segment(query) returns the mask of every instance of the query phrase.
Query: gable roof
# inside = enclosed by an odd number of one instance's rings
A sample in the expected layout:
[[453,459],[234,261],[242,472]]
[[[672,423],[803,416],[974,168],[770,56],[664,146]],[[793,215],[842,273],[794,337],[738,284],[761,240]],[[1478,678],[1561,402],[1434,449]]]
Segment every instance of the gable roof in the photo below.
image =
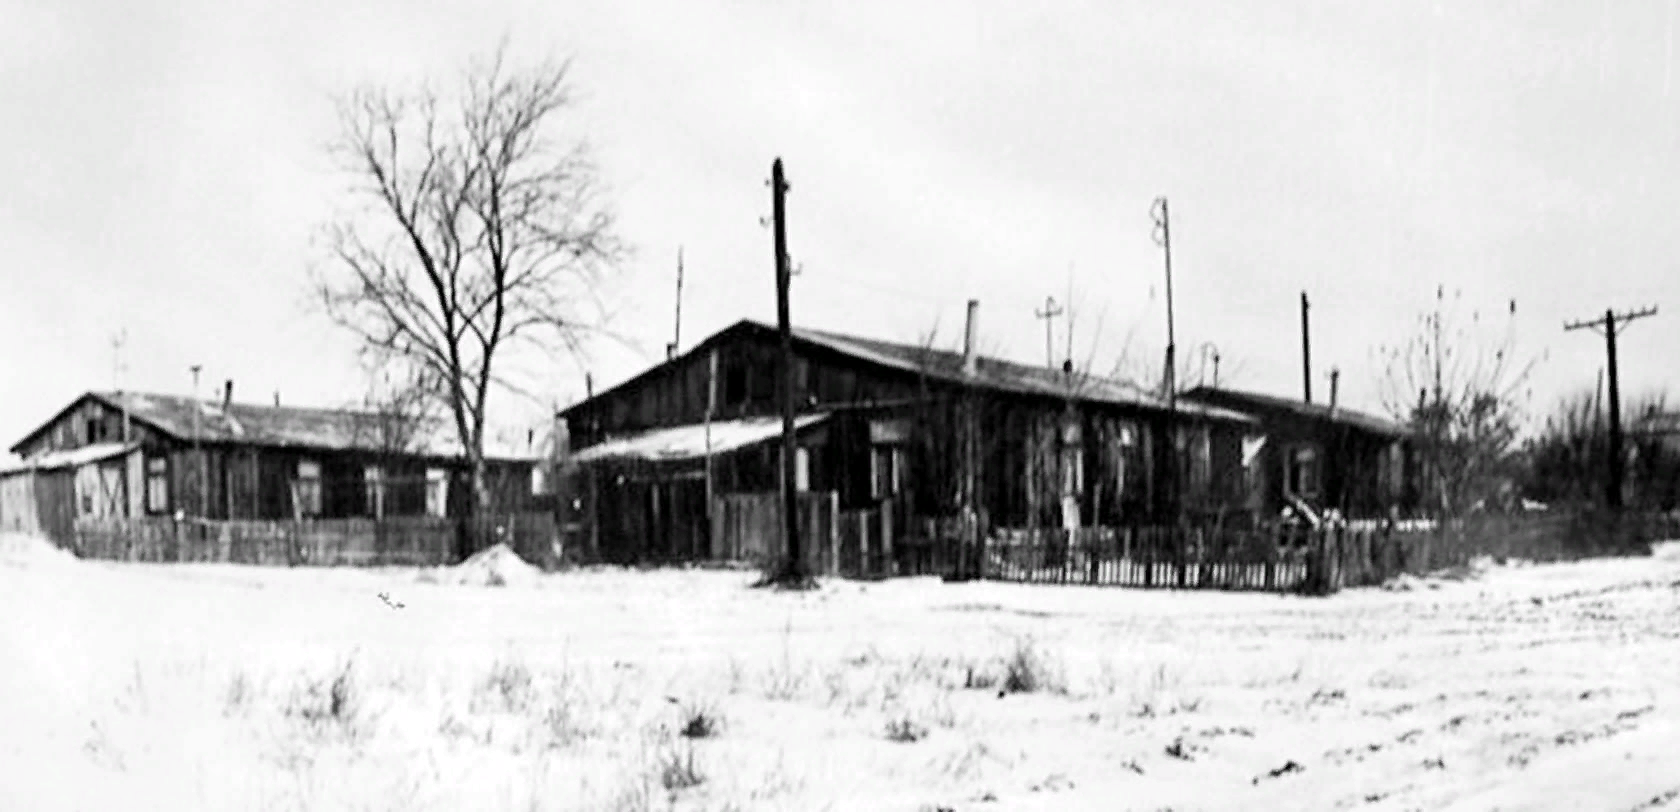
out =
[[[14,453],[83,401],[93,399],[119,412],[125,410],[132,420],[181,442],[226,443],[269,447],[375,451],[382,450],[381,415],[363,410],[313,407],[259,405],[202,400],[183,396],[133,392],[87,392],[12,446]],[[456,457],[461,453],[452,436],[441,442],[434,442],[432,451],[413,455],[429,457]]]
[[1410,434],[1410,430],[1403,424],[1377,416],[1339,406],[1333,409],[1326,404],[1312,403],[1267,394],[1208,386],[1199,386],[1185,393],[1183,398],[1219,404],[1239,409],[1272,411],[1349,426],[1374,434],[1398,438]]
[[[1062,371],[983,355],[976,357],[976,372],[972,379],[964,374],[962,353],[819,330],[794,327],[791,332],[795,344],[827,350],[881,368],[926,375],[932,379],[975,386],[990,391],[1061,398],[1069,396],[1070,382]],[[1164,398],[1132,382],[1096,375],[1075,374],[1072,385],[1075,402],[1115,405],[1164,412],[1168,409]],[[777,334],[776,326],[745,318],[700,342],[688,352],[655,366],[562,411],[562,415],[630,385],[658,369],[703,352],[729,334],[746,331]],[[1207,403],[1188,403],[1181,400],[1176,406],[1180,412],[1208,419],[1255,424],[1256,419],[1242,412]]]

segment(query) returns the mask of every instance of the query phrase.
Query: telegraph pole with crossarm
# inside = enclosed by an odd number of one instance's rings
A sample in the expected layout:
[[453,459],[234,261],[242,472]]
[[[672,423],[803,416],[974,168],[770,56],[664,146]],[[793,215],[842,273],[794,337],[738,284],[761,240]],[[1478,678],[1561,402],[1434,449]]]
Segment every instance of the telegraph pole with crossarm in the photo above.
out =
[[1602,317],[1565,324],[1565,330],[1592,329],[1605,336],[1607,349],[1609,434],[1609,463],[1608,506],[1614,511],[1620,511],[1623,505],[1622,492],[1624,458],[1622,450],[1623,437],[1620,420],[1617,345],[1616,341],[1618,330],[1628,323],[1644,317],[1657,315],[1657,308],[1653,306],[1636,311],[1617,313],[1608,308]]

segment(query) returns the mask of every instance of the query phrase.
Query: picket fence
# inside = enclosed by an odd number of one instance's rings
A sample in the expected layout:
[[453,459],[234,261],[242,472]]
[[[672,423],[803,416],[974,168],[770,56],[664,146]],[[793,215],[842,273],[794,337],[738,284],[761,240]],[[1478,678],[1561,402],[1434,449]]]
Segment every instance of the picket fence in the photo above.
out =
[[147,562],[207,562],[281,566],[434,566],[454,563],[479,550],[503,542],[531,563],[550,567],[556,558],[557,529],[554,516],[543,511],[462,518],[410,517],[279,520],[216,520],[163,517],[129,518],[82,518],[75,521],[72,551],[81,558]]
[[[1381,584],[1404,573],[1419,576],[1465,566],[1478,557],[1546,562],[1608,556],[1649,555],[1652,541],[1680,538],[1680,517],[1675,514],[1562,512],[1536,515],[1494,515],[1397,525],[1376,520],[1315,528],[1281,525],[1247,529],[1179,527],[1086,528],[1073,530],[995,530],[985,539],[979,573],[953,573],[1001,581],[1041,584],[1078,584],[1148,588],[1247,590],[1332,594],[1345,588]],[[939,543],[951,549],[961,545],[960,540],[948,538]]]

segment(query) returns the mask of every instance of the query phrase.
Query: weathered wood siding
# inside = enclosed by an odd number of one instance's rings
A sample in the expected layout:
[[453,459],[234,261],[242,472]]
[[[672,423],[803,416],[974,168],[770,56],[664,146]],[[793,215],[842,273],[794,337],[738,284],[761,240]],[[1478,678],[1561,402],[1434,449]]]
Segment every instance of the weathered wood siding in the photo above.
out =
[[[712,351],[718,355],[716,420],[780,414],[776,388],[782,368],[780,348],[773,336],[749,330],[723,334],[712,348],[664,363],[568,415],[567,429],[574,447],[582,449],[608,436],[660,427],[701,423],[705,420]],[[888,403],[918,396],[917,376],[907,371],[872,367],[820,349],[796,345],[794,377],[795,399],[803,413],[839,404]]]
[[34,488],[39,529],[42,533],[61,545],[66,544],[73,538],[74,524],[76,513],[76,494],[74,472],[68,469],[49,471],[38,471],[34,473]]
[[[123,439],[123,422],[122,413],[95,399],[84,397],[18,449],[21,456],[30,457],[44,452],[71,450],[100,442],[115,442]],[[165,441],[148,427],[130,419],[128,440],[154,446]]]
[[0,476],[0,530],[31,534],[40,534],[42,530],[38,515],[35,491],[35,473],[30,471],[18,471]]

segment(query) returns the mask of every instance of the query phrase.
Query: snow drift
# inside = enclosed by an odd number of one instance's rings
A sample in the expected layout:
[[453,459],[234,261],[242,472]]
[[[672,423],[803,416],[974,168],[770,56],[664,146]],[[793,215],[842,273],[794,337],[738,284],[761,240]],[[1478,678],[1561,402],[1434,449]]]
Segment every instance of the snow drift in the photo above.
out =
[[13,532],[0,532],[0,561],[23,565],[62,565],[72,563],[76,560],[73,554],[56,546],[53,542],[43,537]]
[[459,564],[427,571],[421,574],[421,581],[472,586],[529,586],[535,584],[542,576],[541,570],[525,561],[505,544],[499,543],[475,554]]

